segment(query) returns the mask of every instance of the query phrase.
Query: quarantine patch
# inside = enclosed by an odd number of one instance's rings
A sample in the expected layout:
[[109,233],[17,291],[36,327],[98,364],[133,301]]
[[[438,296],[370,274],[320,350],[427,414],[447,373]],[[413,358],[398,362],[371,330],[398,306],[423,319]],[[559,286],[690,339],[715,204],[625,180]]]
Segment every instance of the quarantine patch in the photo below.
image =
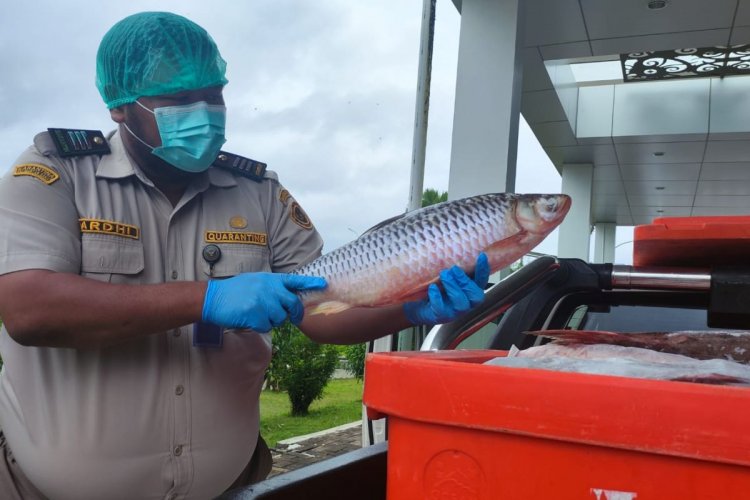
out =
[[313,225],[308,216],[297,202],[293,201],[290,207],[290,217],[292,220],[294,222],[304,229],[309,230],[313,229]]
[[139,239],[140,233],[139,228],[133,225],[100,219],[86,218],[79,219],[80,229],[82,233],[108,234],[133,239]]
[[13,176],[30,176],[35,178],[48,185],[52,184],[60,178],[59,174],[56,171],[49,167],[41,164],[31,163],[27,164],[23,164],[15,166],[13,172]]
[[241,244],[245,244],[263,246],[267,245],[267,235],[264,233],[249,232],[233,231],[205,231],[204,240],[207,243],[220,243]]

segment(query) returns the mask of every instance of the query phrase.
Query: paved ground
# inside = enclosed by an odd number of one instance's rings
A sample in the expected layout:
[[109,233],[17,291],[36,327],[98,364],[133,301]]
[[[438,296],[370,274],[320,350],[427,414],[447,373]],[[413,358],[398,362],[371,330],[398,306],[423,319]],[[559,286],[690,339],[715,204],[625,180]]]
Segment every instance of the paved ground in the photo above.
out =
[[356,449],[361,447],[361,423],[356,423],[319,435],[313,435],[306,439],[295,438],[278,443],[276,448],[272,448],[273,467],[269,477],[291,471]]

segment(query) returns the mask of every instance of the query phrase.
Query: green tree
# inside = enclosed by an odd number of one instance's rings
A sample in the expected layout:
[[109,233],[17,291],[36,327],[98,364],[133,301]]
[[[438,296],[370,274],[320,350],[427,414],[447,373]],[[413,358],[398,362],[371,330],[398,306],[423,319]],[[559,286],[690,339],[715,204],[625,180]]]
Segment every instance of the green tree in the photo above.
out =
[[444,192],[440,193],[436,189],[428,188],[423,191],[421,207],[424,207],[447,201],[448,197],[448,193]]
[[266,380],[265,389],[275,392],[280,392],[284,390],[282,382],[289,368],[285,363],[286,362],[287,352],[294,348],[291,341],[292,335],[285,331],[286,324],[279,328],[271,330],[272,340],[272,358],[265,375]]
[[347,346],[346,345],[345,356],[348,362],[350,371],[354,374],[355,378],[359,380],[363,380],[365,364],[365,359],[367,352],[367,343],[362,343]]
[[338,352],[335,346],[313,342],[291,323],[288,322],[272,331],[274,348],[272,360],[268,373],[268,386],[287,391],[291,405],[291,415],[296,416],[302,416],[307,414],[311,403],[315,400],[321,398],[325,387],[333,374],[338,362]]

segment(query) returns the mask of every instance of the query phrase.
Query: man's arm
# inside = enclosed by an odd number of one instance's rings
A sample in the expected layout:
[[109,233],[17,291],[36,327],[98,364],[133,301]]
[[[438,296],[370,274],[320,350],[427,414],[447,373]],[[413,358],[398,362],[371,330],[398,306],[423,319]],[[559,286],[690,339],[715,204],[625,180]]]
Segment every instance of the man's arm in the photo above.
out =
[[0,315],[12,339],[23,345],[56,347],[95,348],[109,345],[127,339],[163,331],[200,321],[206,286],[206,282],[183,282],[148,285],[116,285],[103,283],[72,274],[40,270],[25,270],[0,276]]
[[[322,278],[278,273],[244,273],[228,279],[205,282],[183,282],[147,285],[115,285],[103,283],[76,275],[45,270],[27,270],[0,275],[0,314],[11,337],[21,345],[81,348],[95,348],[193,323],[201,320],[229,328],[251,328],[258,332],[265,332],[291,318],[296,324],[302,316],[302,305],[296,292],[323,288],[327,284]],[[352,344],[393,333],[411,325],[445,323],[482,302],[489,273],[487,258],[483,253],[476,263],[474,281],[456,266],[440,273],[441,290],[436,284],[429,285],[427,298],[421,301],[379,308],[356,308],[331,316],[312,316],[302,321],[301,328],[311,339],[325,343]]]
[[[11,337],[21,345],[86,349],[107,346],[123,340],[164,331],[201,320],[206,282],[182,282],[148,285],[116,285],[103,283],[72,274],[40,270],[26,270],[0,276],[0,315]],[[306,317],[300,326],[312,339],[322,343],[352,344],[374,339],[411,326],[399,305],[379,309],[357,308],[334,315],[321,315]]]
[[279,273],[244,273],[230,278],[205,282],[185,282],[145,285],[114,285],[100,282],[69,273],[62,273],[45,270],[26,270],[0,276],[0,314],[12,338],[21,345],[56,347],[93,348],[105,346],[127,339],[142,336],[201,321],[229,328],[253,329],[257,332],[266,332],[284,322],[288,317],[299,323],[303,311],[297,291],[324,288],[325,279]]
[[319,343],[338,344],[354,344],[371,340],[400,331],[413,325],[406,317],[403,311],[403,306],[399,304],[381,308],[355,308],[331,315],[306,315],[300,325],[300,329],[311,339]]

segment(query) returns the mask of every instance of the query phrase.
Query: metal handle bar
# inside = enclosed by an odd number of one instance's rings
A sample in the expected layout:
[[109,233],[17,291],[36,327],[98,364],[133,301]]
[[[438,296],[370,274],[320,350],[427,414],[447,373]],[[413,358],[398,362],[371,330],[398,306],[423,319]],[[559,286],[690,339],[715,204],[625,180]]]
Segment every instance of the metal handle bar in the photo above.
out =
[[692,290],[709,290],[711,282],[710,269],[697,269],[658,267],[637,267],[621,265],[612,266],[611,280],[612,288],[625,289],[669,289]]

